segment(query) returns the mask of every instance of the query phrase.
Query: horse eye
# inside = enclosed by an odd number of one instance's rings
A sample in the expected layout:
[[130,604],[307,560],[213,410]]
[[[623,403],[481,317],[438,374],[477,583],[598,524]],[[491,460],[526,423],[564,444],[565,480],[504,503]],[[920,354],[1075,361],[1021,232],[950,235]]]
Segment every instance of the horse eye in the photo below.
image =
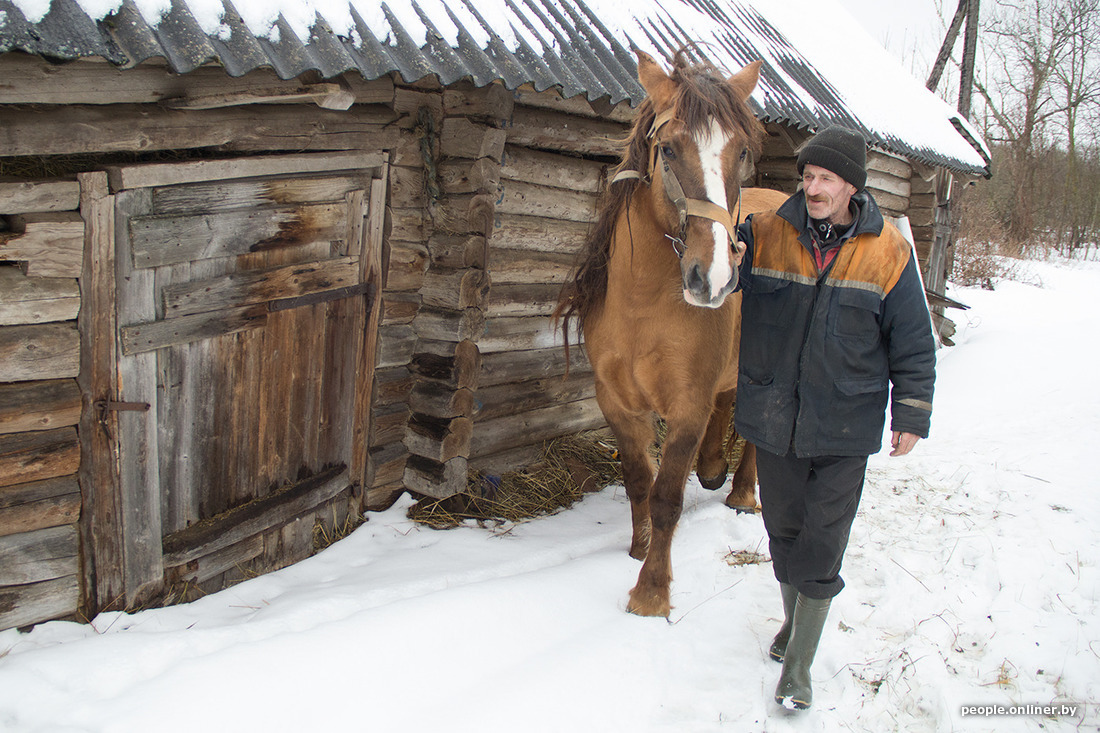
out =
[[662,154],[667,158],[672,159],[676,159],[676,154],[674,148],[669,144],[663,144],[661,148]]
[[746,159],[747,155],[747,148],[743,149],[740,155],[740,160],[743,161]]

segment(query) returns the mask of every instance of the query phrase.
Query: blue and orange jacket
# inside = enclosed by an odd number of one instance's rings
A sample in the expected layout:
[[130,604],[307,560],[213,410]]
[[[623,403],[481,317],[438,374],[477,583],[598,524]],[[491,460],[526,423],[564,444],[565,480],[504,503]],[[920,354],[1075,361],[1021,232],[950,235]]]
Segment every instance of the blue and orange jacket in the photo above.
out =
[[913,248],[894,226],[885,222],[873,198],[864,191],[853,197],[860,213],[832,262],[820,272],[815,259],[803,192],[794,195],[775,212],[751,216],[737,231],[748,248],[739,278],[743,295],[739,374],[735,422],[736,432],[766,451],[782,455],[792,451],[799,457],[868,455],[881,450],[887,404],[891,410],[891,429],[928,437],[935,373],[935,344],[928,308]]

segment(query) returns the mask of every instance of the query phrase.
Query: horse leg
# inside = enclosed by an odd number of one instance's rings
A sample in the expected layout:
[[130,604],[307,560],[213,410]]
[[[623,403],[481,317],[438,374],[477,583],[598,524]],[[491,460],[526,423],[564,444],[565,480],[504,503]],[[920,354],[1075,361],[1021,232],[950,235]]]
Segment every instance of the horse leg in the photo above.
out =
[[[757,480],[756,459],[756,446],[746,440],[739,464],[735,472],[731,490],[725,501],[726,505],[740,513],[750,513],[755,512],[757,505],[755,493]],[[732,441],[736,436],[731,436]]]
[[729,420],[735,394],[735,391],[721,392],[716,396],[715,405],[702,440],[696,466],[696,473],[703,488],[710,490],[717,490],[725,483],[729,468],[725,456],[725,439],[729,426]]
[[644,561],[648,551],[651,530],[650,509],[650,493],[653,485],[654,473],[653,460],[649,452],[655,438],[655,430],[652,414],[639,415],[620,413],[605,409],[605,417],[616,437],[627,495],[630,501],[632,525],[632,539],[629,553],[632,558]]
[[635,586],[630,592],[627,610],[637,615],[667,617],[670,612],[671,557],[670,553],[673,534],[682,510],[684,487],[700,445],[705,427],[701,420],[696,424],[676,423],[669,420],[669,429],[662,454],[661,464],[650,495],[651,536],[649,550]]

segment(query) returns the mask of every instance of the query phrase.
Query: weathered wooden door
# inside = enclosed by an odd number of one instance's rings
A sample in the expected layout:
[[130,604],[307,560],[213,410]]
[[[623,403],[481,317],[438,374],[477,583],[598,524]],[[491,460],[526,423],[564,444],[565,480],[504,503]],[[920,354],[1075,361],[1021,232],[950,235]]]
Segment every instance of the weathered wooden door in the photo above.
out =
[[109,431],[117,458],[117,511],[121,520],[120,552],[107,547],[96,563],[97,593],[101,605],[123,593],[129,604],[157,591],[166,580],[201,582],[265,554],[270,568],[301,558],[313,526],[298,527],[295,541],[277,533],[308,512],[358,490],[363,480],[374,360],[386,162],[382,155],[345,153],[277,156],[127,167],[109,170],[114,217],[117,384],[95,406]]

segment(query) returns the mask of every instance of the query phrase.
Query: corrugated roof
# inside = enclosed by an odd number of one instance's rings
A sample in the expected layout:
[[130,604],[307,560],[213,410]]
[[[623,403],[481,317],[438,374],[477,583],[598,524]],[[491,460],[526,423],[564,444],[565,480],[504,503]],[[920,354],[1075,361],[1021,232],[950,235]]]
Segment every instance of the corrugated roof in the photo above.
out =
[[[930,119],[886,124],[837,89],[751,0],[505,0],[389,0],[376,4],[352,0],[345,15],[326,17],[307,0],[297,0],[295,9],[309,11],[310,22],[284,8],[272,21],[258,24],[255,8],[240,0],[244,15],[228,0],[220,0],[214,13],[198,0],[177,0],[151,24],[132,0],[107,17],[94,18],[75,0],[53,0],[46,14],[30,21],[14,0],[0,0],[0,52],[21,51],[58,61],[98,56],[120,67],[132,67],[152,58],[164,58],[172,70],[183,74],[215,61],[234,77],[268,66],[286,80],[312,71],[326,78],[353,71],[370,80],[396,71],[407,83],[433,74],[445,85],[467,78],[479,87],[499,80],[510,90],[529,83],[538,91],[557,87],[565,98],[582,94],[592,101],[640,103],[645,94],[636,79],[635,47],[670,58],[676,48],[695,42],[694,53],[730,70],[756,59],[765,59],[760,86],[753,99],[759,118],[813,130],[834,122],[858,129],[875,145],[914,160],[971,175],[988,175],[988,162],[978,135],[929,92],[928,99],[911,100],[915,111],[928,116],[928,105],[936,108]],[[938,135],[928,136],[928,126],[943,125]]]

